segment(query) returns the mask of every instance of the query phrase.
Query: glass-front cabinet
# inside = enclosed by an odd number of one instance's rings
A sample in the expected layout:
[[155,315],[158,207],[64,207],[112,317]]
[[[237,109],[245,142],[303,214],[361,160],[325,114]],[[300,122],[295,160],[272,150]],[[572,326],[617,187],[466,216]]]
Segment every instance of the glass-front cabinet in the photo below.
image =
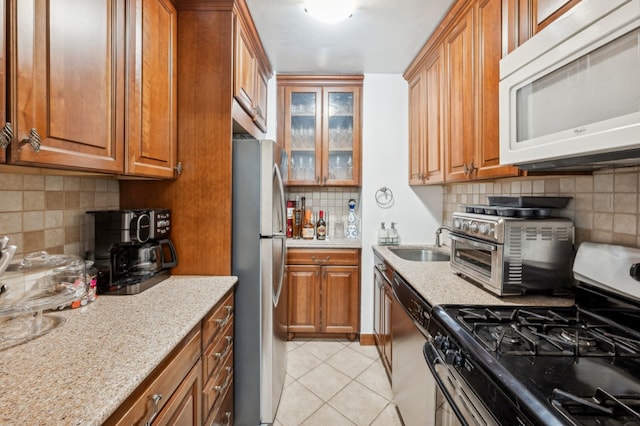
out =
[[315,186],[360,186],[361,137],[360,120],[362,76],[324,76],[319,80],[306,76],[278,75],[279,110],[283,113],[278,127],[279,141],[283,142],[289,157],[288,185]]

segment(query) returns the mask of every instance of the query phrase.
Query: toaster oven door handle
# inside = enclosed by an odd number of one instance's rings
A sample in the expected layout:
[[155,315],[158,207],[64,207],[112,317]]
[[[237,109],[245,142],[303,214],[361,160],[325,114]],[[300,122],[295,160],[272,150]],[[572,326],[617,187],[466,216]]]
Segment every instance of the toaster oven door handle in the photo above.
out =
[[463,238],[452,234],[451,233],[450,238],[458,242],[472,246],[479,249],[491,251],[496,251],[497,247],[494,245],[489,244],[473,240],[467,238]]

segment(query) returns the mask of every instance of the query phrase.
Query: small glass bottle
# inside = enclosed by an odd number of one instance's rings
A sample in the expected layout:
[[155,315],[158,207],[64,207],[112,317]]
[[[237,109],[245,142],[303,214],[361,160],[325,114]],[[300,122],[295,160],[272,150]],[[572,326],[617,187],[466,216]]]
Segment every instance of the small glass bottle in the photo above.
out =
[[295,239],[299,239],[300,237],[301,221],[302,217],[300,199],[299,197],[296,197],[294,212],[293,221],[293,230],[292,228],[293,233],[292,238]]
[[312,240],[314,237],[314,233],[315,227],[313,224],[311,217],[311,210],[305,210],[305,218],[302,229],[302,238],[308,240]]
[[326,238],[326,223],[324,219],[324,211],[320,209],[319,214],[319,218],[316,224],[316,239],[319,240],[325,240]]

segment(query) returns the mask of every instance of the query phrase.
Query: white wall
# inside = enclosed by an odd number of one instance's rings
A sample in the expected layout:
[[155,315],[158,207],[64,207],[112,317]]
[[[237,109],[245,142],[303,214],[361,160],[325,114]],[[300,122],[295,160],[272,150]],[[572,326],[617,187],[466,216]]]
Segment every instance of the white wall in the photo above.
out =
[[[407,83],[401,75],[379,74],[366,74],[364,79],[363,98],[363,139],[361,215],[362,247],[361,292],[361,334],[373,334],[373,258],[372,245],[377,244],[377,230],[383,220],[389,228],[391,222],[396,222],[402,244],[432,244],[435,240],[435,230],[442,221],[443,199],[443,190],[441,186],[434,186],[413,188],[408,185],[408,92]],[[376,190],[385,186],[393,191],[394,203],[390,208],[384,209],[378,206],[375,200]]]

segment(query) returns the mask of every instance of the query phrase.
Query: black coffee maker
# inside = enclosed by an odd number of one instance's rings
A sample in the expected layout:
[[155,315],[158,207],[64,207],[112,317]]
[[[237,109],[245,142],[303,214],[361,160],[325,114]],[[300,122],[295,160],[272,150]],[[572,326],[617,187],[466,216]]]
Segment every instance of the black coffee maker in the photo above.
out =
[[88,259],[94,259],[97,270],[97,284],[98,294],[138,294],[170,276],[169,269],[177,265],[177,257],[175,247],[169,238],[171,218],[170,209],[132,209],[128,210],[108,210],[87,212]]

